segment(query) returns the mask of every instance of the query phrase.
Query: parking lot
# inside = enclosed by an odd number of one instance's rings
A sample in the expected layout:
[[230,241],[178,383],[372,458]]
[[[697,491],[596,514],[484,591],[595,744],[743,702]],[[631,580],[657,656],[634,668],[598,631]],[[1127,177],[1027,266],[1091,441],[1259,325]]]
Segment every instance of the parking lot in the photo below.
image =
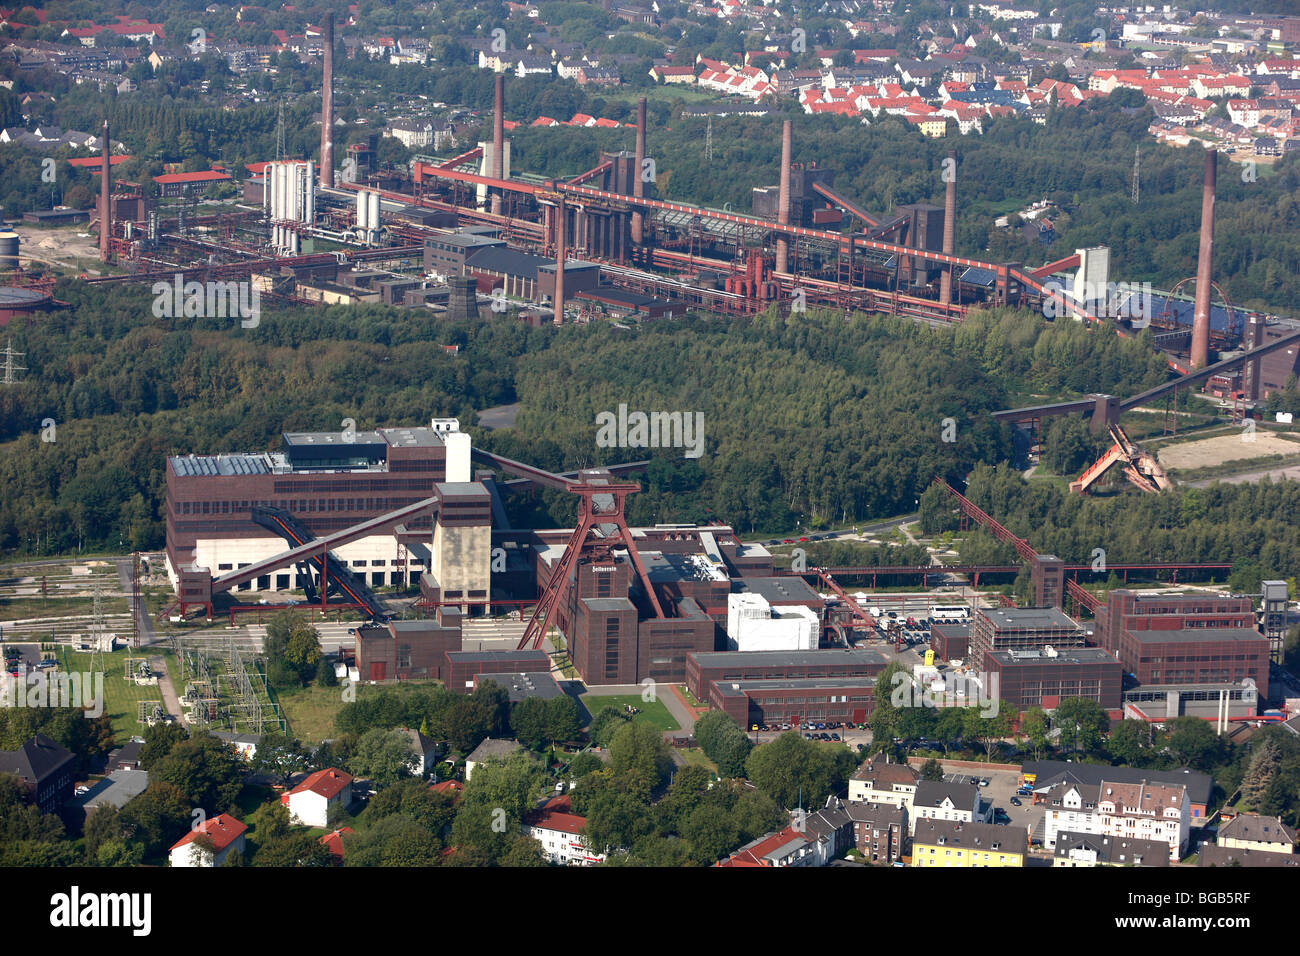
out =
[[1038,825],[1044,815],[1043,807],[1034,808],[1030,797],[1018,797],[1022,805],[1018,807],[1009,802],[1016,796],[1019,776],[1016,770],[998,771],[983,771],[976,773],[964,770],[959,772],[945,773],[945,781],[975,786],[980,779],[988,780],[988,785],[980,788],[982,799],[1005,811],[1009,820],[1004,825],[1017,827],[1029,831]]

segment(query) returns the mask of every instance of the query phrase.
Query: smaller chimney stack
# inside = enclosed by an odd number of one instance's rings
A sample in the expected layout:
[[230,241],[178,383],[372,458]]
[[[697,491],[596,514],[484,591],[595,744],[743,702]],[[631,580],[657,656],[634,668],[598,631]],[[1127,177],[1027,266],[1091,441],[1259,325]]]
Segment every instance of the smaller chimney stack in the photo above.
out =
[[[955,246],[956,192],[955,182],[956,151],[948,151],[949,162],[945,196],[945,217],[942,244],[942,252],[949,257],[954,254]],[[952,294],[952,270],[950,264],[945,263],[941,275],[940,295],[942,305],[946,306],[951,304]]]
[[[790,220],[791,176],[792,124],[789,119],[783,122],[781,164],[779,186],[777,223],[781,225],[788,225]],[[776,250],[775,273],[788,274],[788,240],[782,232],[776,240]]]
[[112,234],[111,183],[111,166],[110,125],[106,119],[102,127],[101,140],[101,187],[99,204],[100,221],[99,244],[100,258],[102,262],[110,262],[112,257],[110,242]]
[[566,256],[566,218],[564,201],[562,197],[557,208],[557,252],[555,282],[553,293],[554,315],[554,325],[562,325],[564,321],[564,267]]
[[[495,75],[494,103],[492,175],[494,179],[500,180],[504,178],[504,75],[499,73]],[[502,215],[502,199],[499,187],[494,189],[491,204],[491,212],[495,215]]]
[[1208,362],[1208,352],[1210,329],[1210,307],[1213,255],[1214,214],[1218,152],[1210,148],[1206,152],[1203,185],[1203,195],[1199,251],[1190,357],[1191,369],[1203,368]]
[[334,114],[333,109],[333,57],[335,36],[334,31],[334,13],[329,11],[326,15],[323,27],[323,77],[322,96],[320,168],[319,183],[322,188],[334,188],[333,137]]
[[[633,192],[634,197],[638,199],[644,198],[644,188],[643,173],[645,154],[646,124],[646,113],[647,101],[645,96],[638,97],[637,110],[635,148],[635,160]],[[638,247],[644,243],[644,220],[642,211],[639,207],[632,210],[631,229],[632,242]]]

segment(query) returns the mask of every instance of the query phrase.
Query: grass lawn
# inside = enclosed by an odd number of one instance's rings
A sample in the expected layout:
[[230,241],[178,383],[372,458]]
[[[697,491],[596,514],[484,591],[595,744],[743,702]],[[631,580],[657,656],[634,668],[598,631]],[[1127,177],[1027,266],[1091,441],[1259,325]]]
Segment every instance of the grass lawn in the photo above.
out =
[[640,694],[614,695],[605,695],[587,694],[582,697],[582,703],[593,716],[606,706],[612,706],[621,711],[627,703],[641,710],[635,719],[648,722],[661,731],[673,731],[681,728],[663,703],[657,699],[649,702],[643,701]]
[[[117,743],[125,743],[131,736],[142,735],[147,727],[137,721],[137,701],[162,701],[162,695],[158,686],[138,686],[124,678],[125,661],[130,654],[124,649],[102,657],[107,671],[103,681],[105,701],[103,711],[111,717]],[[92,655],[68,652],[59,654],[60,665],[70,671],[81,673],[90,672]]]
[[[0,618],[7,621],[81,615],[90,616],[93,612],[93,596],[67,596],[58,591],[52,591],[50,597],[26,596],[0,599]],[[127,598],[104,595],[100,602],[104,614],[127,614],[129,610]],[[130,620],[125,622],[125,632],[130,633]],[[83,630],[89,630],[88,624]]]
[[700,748],[682,748],[674,752],[681,754],[684,759],[687,766],[699,766],[705,768],[715,775],[719,774],[715,763],[707,757]]
[[[274,693],[289,724],[289,734],[305,744],[317,744],[335,735],[334,718],[344,705],[342,686],[328,687],[312,686],[304,688],[279,689]],[[357,689],[358,696],[367,692],[368,685],[359,685]]]

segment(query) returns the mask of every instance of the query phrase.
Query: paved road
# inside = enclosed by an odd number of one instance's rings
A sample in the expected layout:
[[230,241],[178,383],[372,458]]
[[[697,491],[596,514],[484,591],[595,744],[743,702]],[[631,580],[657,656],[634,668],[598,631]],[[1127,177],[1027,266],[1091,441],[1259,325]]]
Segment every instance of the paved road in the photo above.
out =
[[150,668],[161,675],[159,681],[159,688],[167,711],[176,717],[178,721],[183,722],[183,713],[178,696],[164,658],[160,656],[150,657]]
[[138,606],[132,594],[132,575],[133,559],[129,558],[113,558],[123,592],[127,596],[128,606],[137,627],[139,646],[149,646],[154,644],[157,640],[152,621],[147,611],[147,607],[142,595]]

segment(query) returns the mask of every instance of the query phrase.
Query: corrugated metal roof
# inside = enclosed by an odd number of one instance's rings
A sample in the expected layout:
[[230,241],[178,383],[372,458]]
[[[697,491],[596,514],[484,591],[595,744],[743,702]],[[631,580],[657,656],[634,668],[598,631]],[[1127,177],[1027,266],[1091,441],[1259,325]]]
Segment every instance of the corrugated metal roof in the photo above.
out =
[[174,456],[169,459],[173,472],[182,477],[253,475],[270,474],[272,470],[266,455],[233,454],[212,456]]

